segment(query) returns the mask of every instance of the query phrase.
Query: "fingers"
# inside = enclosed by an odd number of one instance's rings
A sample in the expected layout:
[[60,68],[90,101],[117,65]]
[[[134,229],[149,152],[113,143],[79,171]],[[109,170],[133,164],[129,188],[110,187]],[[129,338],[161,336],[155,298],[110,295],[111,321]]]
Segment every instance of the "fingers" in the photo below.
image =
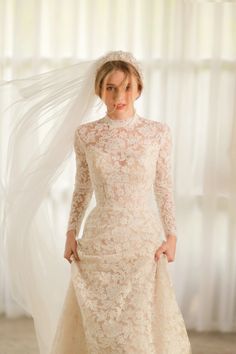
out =
[[80,260],[77,252],[77,249],[73,249],[73,255],[76,261]]
[[73,255],[74,255],[76,261],[80,260],[77,252],[77,248],[78,244],[77,246],[77,241],[75,240],[72,251],[73,251]]
[[69,263],[72,263],[73,260],[80,261],[80,259],[76,251],[76,256],[74,252],[71,252],[69,255],[67,254],[64,255],[64,258],[68,260]]
[[64,253],[64,258],[68,260],[69,264],[70,263],[74,260],[76,261],[80,261],[80,259],[78,255],[77,250],[78,249],[74,248],[69,252],[68,251]]
[[168,257],[167,258],[168,262],[173,262],[175,258],[175,249],[173,249],[169,244],[168,246],[168,242],[164,241],[163,241],[162,245],[159,247],[155,253],[155,257],[154,255],[155,261],[157,261],[159,260],[161,255],[164,254]]
[[73,260],[77,261],[81,260],[80,259],[77,252],[77,240],[73,238],[71,239],[68,237],[66,241],[64,256],[65,260],[66,258],[69,263],[72,263]]
[[73,262],[73,260],[78,261],[81,259],[79,257],[76,249],[73,249],[73,252],[71,256],[72,260]]
[[71,257],[73,256],[66,254],[64,254],[64,257],[70,264],[72,261]]
[[155,253],[155,257],[154,255],[155,261],[158,261],[159,260],[161,255],[167,251],[168,249],[167,245],[165,241],[163,241],[162,245],[159,247]]

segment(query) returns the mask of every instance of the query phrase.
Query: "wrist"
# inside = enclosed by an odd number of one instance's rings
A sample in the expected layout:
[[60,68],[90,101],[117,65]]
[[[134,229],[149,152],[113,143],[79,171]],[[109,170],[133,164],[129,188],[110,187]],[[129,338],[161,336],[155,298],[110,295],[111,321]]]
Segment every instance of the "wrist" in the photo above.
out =
[[76,234],[76,232],[73,228],[72,230],[68,230],[66,234],[67,239],[68,238],[72,237],[75,238]]
[[166,237],[167,242],[168,240],[173,241],[177,241],[177,236],[174,234],[167,234]]

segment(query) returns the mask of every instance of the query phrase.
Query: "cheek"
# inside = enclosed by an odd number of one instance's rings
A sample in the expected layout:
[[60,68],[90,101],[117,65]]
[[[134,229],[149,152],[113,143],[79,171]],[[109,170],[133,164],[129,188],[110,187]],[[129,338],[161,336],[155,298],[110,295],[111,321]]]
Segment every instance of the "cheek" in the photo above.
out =
[[112,100],[112,96],[110,92],[107,92],[105,97],[104,98],[104,102],[110,102]]
[[127,100],[131,102],[132,101],[134,101],[136,96],[135,97],[136,93],[134,92],[128,92],[126,96]]
[[113,100],[113,99],[112,95],[108,95],[107,98],[107,102],[112,102]]

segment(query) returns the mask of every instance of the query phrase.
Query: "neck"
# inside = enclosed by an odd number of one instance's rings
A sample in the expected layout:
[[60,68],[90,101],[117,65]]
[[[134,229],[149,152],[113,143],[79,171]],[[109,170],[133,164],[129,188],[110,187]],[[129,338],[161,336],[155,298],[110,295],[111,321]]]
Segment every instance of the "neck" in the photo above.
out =
[[131,111],[125,112],[121,112],[109,113],[109,111],[106,112],[108,113],[106,113],[109,118],[116,120],[124,120],[130,118],[134,116],[136,112],[137,111],[133,108]]
[[110,118],[108,114],[107,113],[104,119],[104,120],[109,126],[110,127],[116,128],[123,127],[128,128],[133,126],[138,119],[138,114],[137,116],[136,110],[133,115],[129,117],[116,119]]

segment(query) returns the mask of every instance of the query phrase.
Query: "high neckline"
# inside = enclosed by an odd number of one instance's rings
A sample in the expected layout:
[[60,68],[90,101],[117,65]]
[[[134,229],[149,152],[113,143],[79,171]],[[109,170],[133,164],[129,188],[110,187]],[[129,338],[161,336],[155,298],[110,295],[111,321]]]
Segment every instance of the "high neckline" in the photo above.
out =
[[138,115],[136,111],[135,111],[133,115],[126,118],[118,119],[111,118],[108,114],[105,115],[104,120],[110,127],[126,127],[133,126],[133,124],[137,121],[138,117]]

